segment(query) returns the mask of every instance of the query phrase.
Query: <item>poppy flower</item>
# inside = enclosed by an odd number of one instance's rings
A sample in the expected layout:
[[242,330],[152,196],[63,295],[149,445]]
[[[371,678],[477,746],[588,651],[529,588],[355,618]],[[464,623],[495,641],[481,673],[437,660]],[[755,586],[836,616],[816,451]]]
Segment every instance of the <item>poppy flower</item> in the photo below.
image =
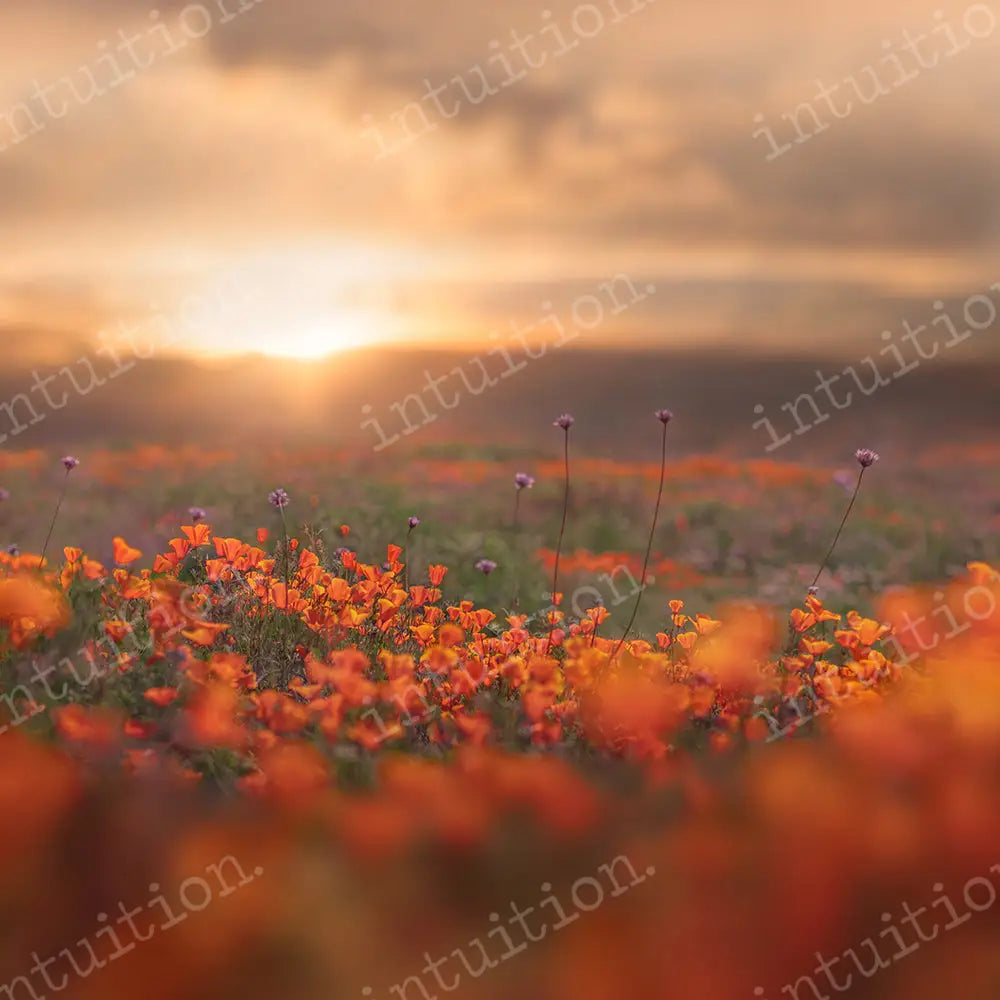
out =
[[125,540],[120,536],[116,536],[113,540],[114,552],[114,563],[124,566],[132,564],[142,557],[143,553],[139,550],[127,544]]

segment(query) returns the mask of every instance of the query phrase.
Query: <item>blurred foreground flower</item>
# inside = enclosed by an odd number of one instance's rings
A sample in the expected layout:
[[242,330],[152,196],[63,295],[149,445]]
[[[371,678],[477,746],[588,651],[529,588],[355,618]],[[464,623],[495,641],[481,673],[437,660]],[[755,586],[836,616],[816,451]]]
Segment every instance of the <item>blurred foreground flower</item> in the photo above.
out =
[[69,622],[69,610],[61,593],[34,576],[18,575],[0,580],[0,623],[9,627],[17,626],[24,631],[34,633],[52,632]]

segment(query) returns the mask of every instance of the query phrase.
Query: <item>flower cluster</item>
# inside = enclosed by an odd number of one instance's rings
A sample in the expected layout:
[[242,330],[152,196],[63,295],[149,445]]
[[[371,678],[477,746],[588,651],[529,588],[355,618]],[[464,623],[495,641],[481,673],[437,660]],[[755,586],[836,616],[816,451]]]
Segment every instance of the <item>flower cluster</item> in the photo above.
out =
[[[290,539],[296,560],[287,579],[264,548],[234,538],[214,536],[210,526],[200,523],[185,527],[148,570],[130,570],[143,554],[117,537],[114,569],[109,570],[77,549],[67,549],[60,572],[39,574],[37,556],[0,556],[0,623],[7,625],[6,645],[23,653],[67,622],[68,598],[82,587],[99,596],[104,615],[82,653],[92,671],[140,699],[112,724],[103,708],[98,718],[80,704],[55,707],[53,717],[64,740],[112,742],[132,765],[153,755],[173,756],[183,768],[199,774],[206,750],[229,748],[234,776],[254,788],[261,760],[280,743],[308,744],[326,760],[331,776],[344,752],[483,746],[583,747],[636,761],[661,762],[678,746],[702,745],[719,750],[767,737],[794,705],[818,721],[832,705],[873,696],[900,676],[886,643],[890,627],[853,612],[842,619],[813,595],[790,614],[791,647],[779,653],[780,629],[769,611],[737,607],[713,617],[687,611],[682,601],[670,601],[667,624],[652,640],[631,640],[617,657],[617,644],[598,632],[609,611],[598,605],[573,623],[555,606],[533,622],[524,614],[504,620],[467,600],[449,604],[440,588],[448,569],[432,564],[424,582],[404,586],[400,546],[389,544],[383,566],[361,563],[351,550],[341,550],[336,566],[324,566],[316,552]],[[180,574],[191,565],[200,565],[204,582],[185,586]],[[497,568],[493,561],[481,558],[476,567],[485,575]]]

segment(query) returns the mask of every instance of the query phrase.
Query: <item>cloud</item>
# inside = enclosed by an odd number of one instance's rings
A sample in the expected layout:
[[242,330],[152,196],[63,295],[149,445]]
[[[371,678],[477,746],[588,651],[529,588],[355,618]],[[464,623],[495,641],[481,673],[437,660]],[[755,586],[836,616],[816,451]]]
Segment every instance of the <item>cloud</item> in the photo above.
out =
[[[767,280],[770,288],[804,288],[802,274],[759,276],[738,255],[756,258],[774,271],[797,255],[830,262],[827,290],[793,300],[827,322],[837,295],[858,287],[836,270],[853,254],[871,264],[872,287],[913,279],[916,260],[952,255],[971,288],[1000,240],[1000,138],[983,122],[1000,97],[995,68],[1000,31],[817,134],[769,162],[753,116],[761,114],[783,143],[794,133],[783,115],[815,97],[817,78],[834,83],[875,63],[904,30],[929,32],[936,24],[929,11],[905,0],[824,2],[810,7],[779,0],[753,5],[668,5],[659,0],[612,24],[612,0],[593,4],[607,24],[558,58],[553,26],[567,33],[581,4],[558,0],[547,19],[535,3],[455,5],[445,0],[388,5],[359,0],[263,0],[227,21],[243,0],[204,0],[216,23],[206,37],[158,59],[146,72],[0,153],[0,214],[13,235],[0,251],[0,294],[27,274],[79,290],[85,322],[163,295],[184,282],[265,250],[275,256],[376,246],[386,258],[416,259],[442,283],[424,297],[425,324],[445,323],[448,280],[495,287],[495,296],[517,305],[521,292],[503,276],[537,267],[539,280],[557,283],[629,268],[669,281],[678,261],[703,259],[720,292],[703,291],[706,301],[730,301],[743,320],[771,294],[756,295],[746,281]],[[33,79],[52,82],[96,63],[99,42],[155,22],[175,24],[186,2],[40,0],[31,7],[0,0],[11,27],[0,40],[0,114],[27,99]],[[419,101],[432,128],[391,156],[378,159],[364,119],[398,140],[400,115]],[[509,54],[513,31],[547,55],[544,65],[508,87],[499,86],[498,46]],[[437,113],[424,97],[428,83],[462,104],[454,118]],[[476,71],[487,73],[499,92],[474,104],[460,88],[477,86]],[[39,321],[50,307],[32,298],[12,322]],[[961,27],[962,10],[948,16]]]

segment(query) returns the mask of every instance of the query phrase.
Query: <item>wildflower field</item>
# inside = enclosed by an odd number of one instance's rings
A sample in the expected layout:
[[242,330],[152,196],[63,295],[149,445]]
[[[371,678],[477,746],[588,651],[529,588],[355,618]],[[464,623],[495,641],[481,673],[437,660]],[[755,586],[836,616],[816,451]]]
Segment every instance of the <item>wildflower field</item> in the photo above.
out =
[[900,459],[847,445],[841,468],[670,454],[671,412],[650,416],[648,463],[576,455],[570,414],[541,429],[536,452],[458,446],[411,452],[396,462],[332,449],[257,453],[154,446],[62,456],[36,450],[0,454],[0,997],[301,998],[594,1000],[912,998],[1000,997],[1000,540],[1000,450],[962,447]]

